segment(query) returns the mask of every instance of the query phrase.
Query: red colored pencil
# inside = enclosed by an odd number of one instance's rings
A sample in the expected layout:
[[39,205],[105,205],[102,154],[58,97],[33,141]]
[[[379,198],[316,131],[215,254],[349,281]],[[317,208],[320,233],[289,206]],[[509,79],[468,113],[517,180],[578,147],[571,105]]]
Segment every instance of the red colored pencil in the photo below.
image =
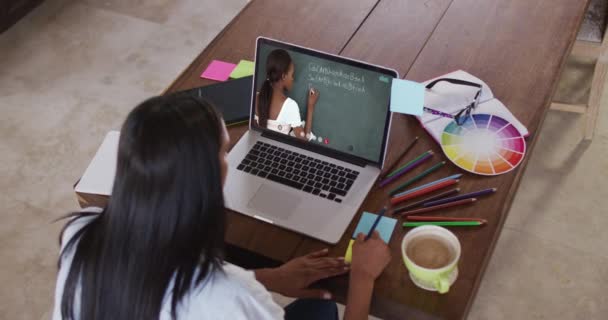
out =
[[392,205],[394,205],[407,200],[426,194],[427,194],[440,189],[456,184],[459,180],[454,179],[450,179],[442,182],[414,192],[398,197],[393,197],[390,201]]
[[475,198],[468,198],[470,199],[465,199],[451,202],[439,205],[424,208],[413,210],[402,212],[401,215],[404,216],[419,214],[437,210],[442,209],[448,208],[461,205],[470,204],[474,203],[477,199]]
[[475,218],[469,218],[451,217],[429,216],[407,216],[406,219],[410,221],[478,221],[482,223],[487,223],[487,220],[483,219]]

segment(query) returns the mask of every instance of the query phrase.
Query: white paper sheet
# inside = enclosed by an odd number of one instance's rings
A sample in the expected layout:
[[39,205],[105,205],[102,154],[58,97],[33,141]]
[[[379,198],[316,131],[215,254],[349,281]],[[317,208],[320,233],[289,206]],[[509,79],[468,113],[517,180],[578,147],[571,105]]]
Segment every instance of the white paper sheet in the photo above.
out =
[[84,193],[104,195],[111,195],[116,170],[118,146],[120,131],[110,131],[105,137],[102,143],[91,162],[85,171],[82,177],[75,187],[75,192]]
[[[447,83],[439,83],[430,90],[426,90],[424,102],[425,106],[434,109],[454,115],[473,101],[477,88]],[[482,92],[479,100],[479,104],[472,113],[484,114],[482,113],[497,115],[512,123],[520,132],[524,137],[529,134],[527,128],[517,119],[513,115],[504,104],[494,97],[492,92],[488,85],[480,79],[462,70],[460,70],[423,82],[425,85],[439,78],[446,78],[459,79],[471,82],[482,84]],[[441,134],[446,126],[454,120],[429,113],[425,113],[418,118],[423,126],[431,135],[439,144]]]

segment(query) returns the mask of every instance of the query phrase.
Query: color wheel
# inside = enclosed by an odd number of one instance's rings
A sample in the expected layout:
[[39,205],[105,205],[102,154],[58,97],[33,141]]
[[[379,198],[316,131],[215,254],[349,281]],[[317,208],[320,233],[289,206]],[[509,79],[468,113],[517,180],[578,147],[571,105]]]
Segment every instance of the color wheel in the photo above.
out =
[[459,167],[470,172],[482,175],[496,175],[508,172],[514,169],[523,159],[526,147],[525,140],[515,126],[503,118],[494,115],[484,114],[475,114],[470,117],[460,126],[454,121],[447,125],[441,137],[441,146],[447,157]]

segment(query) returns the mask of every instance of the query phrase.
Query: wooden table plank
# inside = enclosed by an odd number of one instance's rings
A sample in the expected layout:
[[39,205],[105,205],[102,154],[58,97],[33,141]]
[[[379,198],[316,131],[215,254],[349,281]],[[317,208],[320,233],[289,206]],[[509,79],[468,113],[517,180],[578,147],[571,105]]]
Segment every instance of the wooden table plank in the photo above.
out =
[[[237,63],[241,59],[254,60],[255,41],[258,36],[265,36],[314,48],[333,53],[339,53],[375,5],[377,0],[359,0],[325,1],[321,0],[287,1],[256,0],[249,3],[233,21],[225,28],[168,89],[167,93],[209,84],[215,82],[198,77],[203,70],[213,58]],[[228,226],[226,239],[228,243],[263,255],[276,260],[286,261],[292,256],[295,249],[302,240],[303,236],[259,221],[228,210]],[[246,130],[246,125],[229,129],[233,146]]]
[[171,92],[214,83],[215,81],[199,78],[200,74],[212,59],[218,59],[235,63],[242,59],[254,60],[255,41],[258,36],[264,36],[305,46],[313,47],[320,50],[332,53],[339,53],[360,25],[376,4],[378,0],[357,0],[351,1],[345,0],[333,1],[313,0],[291,1],[263,0],[256,0],[249,3],[191,64],[183,73],[166,91]]
[[452,0],[429,0],[425,1],[413,0],[382,0],[368,17],[341,53],[341,55],[392,68],[397,70],[401,76],[405,74],[423,48],[430,36],[449,6]]
[[[529,129],[533,136],[528,139],[528,155],[518,169],[511,173],[489,178],[466,173],[459,185],[464,192],[490,187],[499,187],[499,193],[481,200],[474,207],[446,210],[446,215],[456,212],[488,219],[488,225],[478,229],[454,229],[462,244],[462,253],[459,278],[447,295],[439,295],[418,289],[409,280],[401,259],[400,242],[407,229],[397,228],[390,243],[394,259],[377,282],[372,313],[386,319],[417,318],[464,318],[468,312],[515,194],[516,190],[537,137],[536,133],[542,123],[562,68],[585,12],[586,2],[552,1],[453,0],[423,49],[397,41],[404,38],[415,44],[425,39],[422,35],[411,36],[406,28],[397,28],[403,20],[399,17],[408,15],[412,9],[407,5],[399,6],[399,2],[389,5],[390,1],[382,1],[372,13],[343,51],[344,55],[395,68],[406,78],[421,81],[459,69],[466,70],[486,81],[496,95]],[[436,159],[446,160],[441,150],[414,119],[401,115],[395,115],[389,159],[399,154],[414,136],[424,137],[410,154],[410,158],[430,148],[437,153]],[[362,206],[362,210],[375,212],[384,205],[387,196],[382,192],[372,191]],[[358,215],[332,253],[339,254],[343,252],[358,220]],[[295,253],[300,255],[323,246],[320,242],[306,238]],[[452,164],[433,174],[426,181],[461,172]],[[327,282],[341,297],[346,284],[344,277]],[[419,168],[414,174],[425,169]]]

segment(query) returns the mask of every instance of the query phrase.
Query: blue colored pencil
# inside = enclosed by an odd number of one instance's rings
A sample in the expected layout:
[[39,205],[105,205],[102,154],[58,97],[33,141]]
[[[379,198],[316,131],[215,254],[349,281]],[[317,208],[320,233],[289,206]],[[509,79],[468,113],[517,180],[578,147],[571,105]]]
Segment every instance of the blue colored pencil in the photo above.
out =
[[383,207],[378,214],[378,216],[377,217],[365,238],[365,240],[368,240],[371,236],[376,228],[381,218],[383,217],[387,210],[387,207]]
[[489,188],[482,190],[478,191],[460,195],[442,199],[437,200],[424,203],[422,206],[425,207],[433,206],[442,204],[455,201],[471,198],[475,198],[481,196],[489,194],[496,192],[497,188]]
[[461,174],[456,174],[431,182],[428,183],[415,188],[410,189],[400,193],[391,196],[395,197],[399,197],[419,190],[428,187],[442,182],[447,180],[454,179],[458,179],[463,175]]
[[402,168],[402,169],[391,176],[380,182],[379,187],[383,187],[390,183],[394,181],[406,173],[410,171],[431,158],[433,156],[433,152],[429,150],[426,154],[419,159]]

